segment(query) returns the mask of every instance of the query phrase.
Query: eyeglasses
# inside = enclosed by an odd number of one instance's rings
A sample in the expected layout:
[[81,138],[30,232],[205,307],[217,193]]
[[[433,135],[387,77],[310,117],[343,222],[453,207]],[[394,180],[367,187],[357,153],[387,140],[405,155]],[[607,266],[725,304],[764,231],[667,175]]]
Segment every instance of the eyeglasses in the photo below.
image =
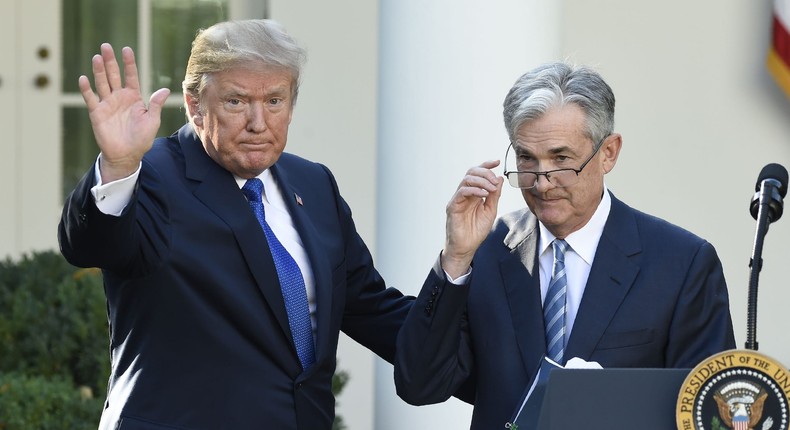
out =
[[504,170],[504,174],[507,178],[509,183],[512,187],[523,189],[529,189],[534,188],[537,184],[540,176],[544,176],[550,183],[557,187],[568,187],[576,184],[579,180],[579,175],[585,167],[597,153],[605,140],[609,136],[605,136],[596,146],[593,152],[582,164],[578,169],[568,168],[556,169],[542,172],[532,171],[508,171],[507,166],[508,156],[513,144],[508,145],[506,152]]

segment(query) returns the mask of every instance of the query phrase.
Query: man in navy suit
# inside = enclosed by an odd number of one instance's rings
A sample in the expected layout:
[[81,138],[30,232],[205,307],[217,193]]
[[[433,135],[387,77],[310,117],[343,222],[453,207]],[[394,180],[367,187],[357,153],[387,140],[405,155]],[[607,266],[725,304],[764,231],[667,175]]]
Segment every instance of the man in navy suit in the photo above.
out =
[[102,267],[108,304],[112,369],[100,429],[157,429],[208,430],[227,429],[330,430],[335,413],[331,385],[340,330],[384,358],[392,362],[397,332],[414,299],[386,286],[373,265],[371,255],[356,230],[349,210],[330,171],[324,166],[283,152],[296,98],[304,52],[279,25],[266,19],[220,23],[198,33],[193,45],[183,86],[189,123],[169,137],[154,139],[167,89],[154,92],[147,107],[141,98],[133,51],[122,49],[124,82],[111,46],[105,43],[92,61],[95,93],[85,75],[78,80],[100,151],[99,159],[67,199],[59,228],[61,252],[73,265]]
[[399,333],[394,374],[399,396],[415,405],[441,402],[454,395],[475,404],[471,429],[501,429],[514,413],[544,354],[563,364],[575,356],[607,367],[690,368],[709,355],[735,347],[726,286],[721,265],[713,245],[685,230],[633,209],[616,198],[605,186],[604,176],[614,168],[622,145],[621,135],[614,132],[614,94],[599,74],[587,68],[557,63],[540,66],[519,78],[504,100],[504,120],[510,139],[505,175],[510,185],[520,189],[528,207],[504,216],[495,223],[497,203],[505,180],[491,171],[499,161],[486,162],[468,171],[447,207],[446,245]]

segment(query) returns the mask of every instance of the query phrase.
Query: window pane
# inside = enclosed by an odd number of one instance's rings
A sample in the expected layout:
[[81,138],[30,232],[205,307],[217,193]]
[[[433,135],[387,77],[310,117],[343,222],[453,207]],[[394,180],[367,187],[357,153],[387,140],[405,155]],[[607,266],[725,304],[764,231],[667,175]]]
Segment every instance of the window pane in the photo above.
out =
[[183,106],[179,108],[175,107],[169,107],[162,110],[160,130],[159,128],[158,136],[168,136],[175,132],[187,122]]
[[180,93],[187,62],[191,49],[191,44],[198,30],[227,19],[228,13],[228,0],[152,0],[152,38],[153,42],[152,51],[153,89],[166,87],[175,93]]
[[80,75],[89,76],[92,81],[91,64],[91,58],[98,53],[100,44],[107,41],[112,44],[118,56],[121,47],[126,46],[135,47],[137,42],[137,28],[138,22],[137,1],[131,0],[63,0],[62,15],[63,35],[62,39],[63,77],[62,88],[65,93],[79,92],[77,82]]
[[[86,108],[75,108],[64,108],[62,112],[63,118],[63,151],[62,155],[63,165],[63,196],[68,195],[82,177],[94,163],[99,152],[95,140]],[[161,119],[161,126],[156,136],[168,136],[175,132],[186,123],[183,107],[168,107],[163,109]]]
[[63,165],[63,195],[65,196],[71,191],[93,163],[98,155],[99,151],[94,138],[86,108],[64,108],[62,113],[63,117],[63,151],[62,155]]

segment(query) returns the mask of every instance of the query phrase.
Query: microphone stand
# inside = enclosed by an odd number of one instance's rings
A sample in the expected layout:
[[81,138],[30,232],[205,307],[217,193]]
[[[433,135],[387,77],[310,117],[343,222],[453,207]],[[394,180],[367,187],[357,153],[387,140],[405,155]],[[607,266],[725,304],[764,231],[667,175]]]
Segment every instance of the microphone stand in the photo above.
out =
[[757,218],[757,224],[752,255],[749,265],[751,270],[750,271],[747,314],[747,339],[744,348],[752,350],[758,350],[758,342],[756,341],[757,309],[757,298],[759,274],[762,267],[762,260],[761,256],[765,236],[767,232],[771,220],[769,218],[772,209],[770,205],[772,197],[781,202],[781,198],[774,188],[764,183],[759,192],[759,204]]

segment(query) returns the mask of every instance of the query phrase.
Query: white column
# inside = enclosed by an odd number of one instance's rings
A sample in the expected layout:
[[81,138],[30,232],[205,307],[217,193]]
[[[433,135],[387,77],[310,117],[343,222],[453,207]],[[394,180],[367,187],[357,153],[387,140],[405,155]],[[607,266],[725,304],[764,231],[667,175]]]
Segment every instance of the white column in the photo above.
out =
[[[488,1],[458,0],[381,0],[380,5],[380,24],[377,174],[377,266],[389,284],[409,294],[416,294],[443,245],[444,235],[445,205],[468,168],[485,160],[502,158],[508,143],[502,120],[502,100],[515,80],[528,69],[546,61],[559,59],[560,0],[502,0]],[[440,405],[412,407],[398,398],[394,390],[392,366],[377,358],[376,379],[376,430],[464,429],[469,427],[472,408],[454,398]],[[523,206],[524,202],[514,189],[506,189],[500,205],[500,214]]]

